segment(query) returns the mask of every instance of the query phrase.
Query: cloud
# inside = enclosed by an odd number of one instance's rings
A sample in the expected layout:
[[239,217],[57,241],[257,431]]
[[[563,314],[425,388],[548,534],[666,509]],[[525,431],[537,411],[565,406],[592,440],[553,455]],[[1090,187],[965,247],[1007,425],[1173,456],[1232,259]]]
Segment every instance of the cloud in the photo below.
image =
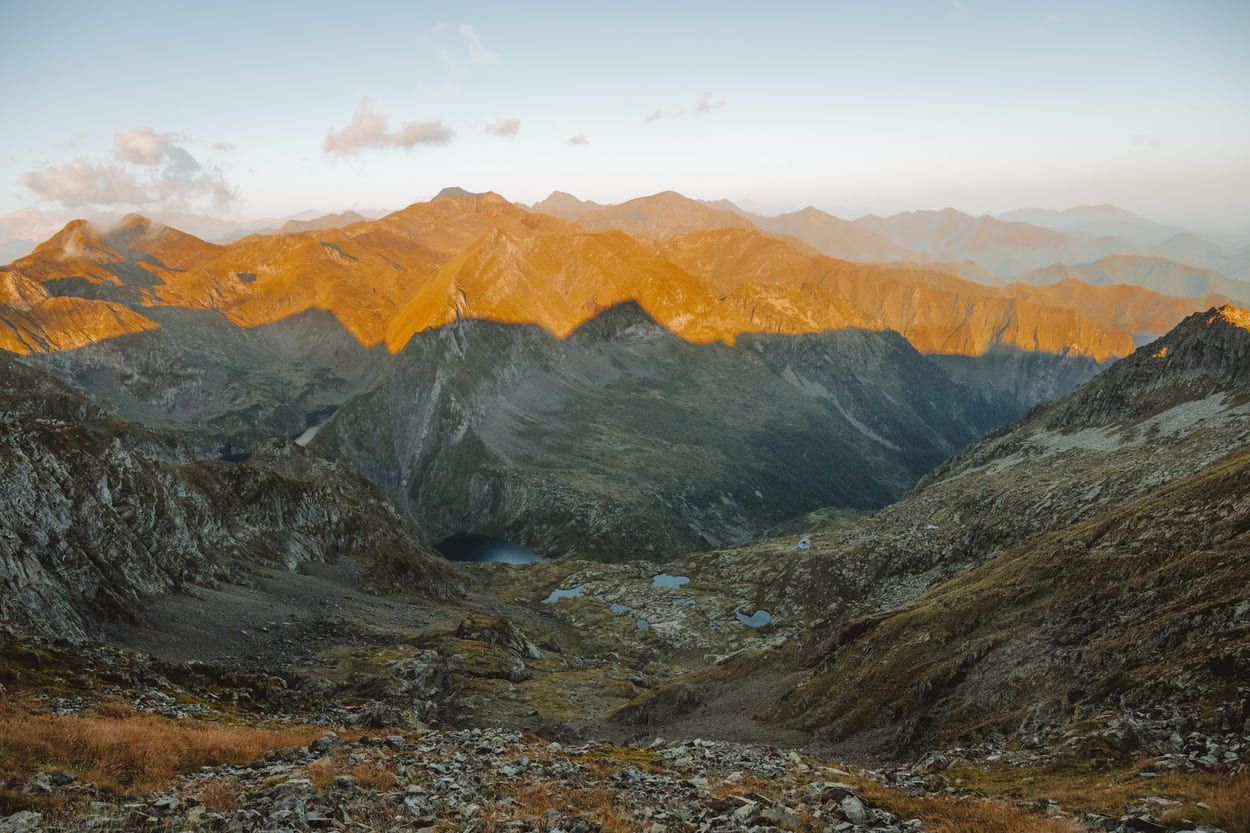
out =
[[516,136],[519,132],[521,128],[521,120],[508,118],[498,120],[493,123],[486,125],[485,132],[491,135],[510,138]]
[[113,153],[118,163],[100,163],[81,156],[61,165],[26,172],[20,179],[20,183],[40,198],[71,208],[87,206],[156,206],[169,209],[183,209],[200,200],[206,200],[218,207],[228,206],[238,197],[218,168],[205,168],[180,142],[186,140],[182,134],[158,132],[149,127],[136,127],[114,136]]
[[499,63],[501,58],[498,54],[485,49],[482,45],[480,38],[471,24],[461,23],[458,27],[459,34],[466,40],[469,58],[472,63],[482,65]]
[[151,127],[138,126],[114,136],[114,155],[118,160],[136,165],[147,166],[154,166],[159,164],[176,142],[185,139],[181,135],[173,133],[158,133]]
[[371,99],[363,96],[349,121],[341,130],[328,130],[322,151],[327,154],[354,155],[366,149],[394,147],[410,148],[418,144],[447,144],[455,133],[440,121],[406,122],[393,132],[388,129],[389,116],[377,112]]
[[237,148],[235,144],[224,142],[216,142],[211,145],[213,150],[224,152],[234,152]]
[[1147,147],[1153,150],[1159,150],[1161,146],[1161,140],[1157,135],[1149,134],[1132,135],[1129,140],[1131,145],[1139,147]]
[[658,121],[665,118],[689,115],[700,116],[707,113],[725,106],[725,99],[713,99],[710,92],[705,92],[693,105],[683,105],[677,112],[669,113],[658,109],[649,114],[645,119],[648,123]]
[[571,146],[581,146],[588,145],[589,141],[583,133],[579,133],[568,139],[567,144]]
[[20,179],[21,184],[43,199],[59,203],[70,208],[88,205],[141,204],[150,202],[150,196],[138,179],[118,165],[100,165],[83,158],[77,158],[62,165],[25,173]]

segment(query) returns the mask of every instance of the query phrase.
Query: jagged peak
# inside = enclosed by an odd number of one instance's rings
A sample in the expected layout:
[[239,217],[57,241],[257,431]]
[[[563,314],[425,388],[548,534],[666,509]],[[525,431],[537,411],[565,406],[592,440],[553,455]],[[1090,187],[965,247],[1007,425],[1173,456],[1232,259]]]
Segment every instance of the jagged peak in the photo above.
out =
[[1213,324],[1220,320],[1238,328],[1250,332],[1250,311],[1230,304],[1226,304],[1220,307],[1210,310],[1207,314],[1207,325]]

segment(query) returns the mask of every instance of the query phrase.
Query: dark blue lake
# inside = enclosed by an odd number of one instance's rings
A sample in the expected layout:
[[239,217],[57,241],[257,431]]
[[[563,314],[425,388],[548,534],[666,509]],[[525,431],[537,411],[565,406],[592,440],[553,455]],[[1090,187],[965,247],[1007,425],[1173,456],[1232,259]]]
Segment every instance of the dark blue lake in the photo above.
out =
[[484,563],[488,562],[514,564],[525,564],[543,560],[540,556],[523,547],[495,537],[468,533],[457,533],[435,544],[435,549],[452,561]]

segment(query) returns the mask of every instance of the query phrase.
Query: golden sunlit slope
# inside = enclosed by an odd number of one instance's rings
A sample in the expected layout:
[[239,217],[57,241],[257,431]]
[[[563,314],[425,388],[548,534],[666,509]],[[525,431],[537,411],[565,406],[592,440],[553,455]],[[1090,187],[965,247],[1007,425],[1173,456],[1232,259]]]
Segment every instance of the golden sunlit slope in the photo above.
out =
[[223,249],[218,256],[194,269],[169,277],[154,291],[155,301],[167,305],[218,309],[236,324],[250,327],[283,319],[310,310],[329,310],[357,340],[369,347],[384,341],[392,318],[411,300],[438,296],[439,272],[451,258],[484,235],[502,230],[519,238],[570,228],[565,222],[525,211],[494,194],[443,198],[410,206],[376,221],[356,223],[347,227],[294,234],[254,235]]
[[683,333],[713,301],[702,283],[631,237],[619,232],[591,233],[576,231],[519,237],[497,228],[446,264],[394,318],[387,339],[388,349],[399,350],[414,333],[459,317],[488,319],[508,323],[535,323],[562,338],[602,310],[629,300],[637,301],[652,317],[675,332]]
[[[1130,353],[1135,335],[1160,332],[1211,299],[1172,299],[1137,287],[1094,287],[1071,281],[1051,286],[982,286],[933,268],[852,263],[819,255],[805,244],[763,233],[739,216],[668,192],[610,208],[585,203],[576,223],[524,209],[495,194],[441,196],[383,217],[338,228],[251,236],[221,247],[131,215],[113,229],[96,229],[79,220],[0,274],[1,344],[18,352],[65,349],[157,326],[143,312],[157,306],[215,310],[242,328],[269,324],[313,310],[329,311],[360,344],[399,350],[414,333],[463,316],[538,325],[563,338],[602,309],[634,300],[659,322],[690,341],[732,341],[741,332],[802,333],[849,327],[897,330],[923,352],[979,356],[995,346],[1105,358]],[[723,217],[742,226],[693,231],[650,244],[620,231],[587,231],[586,216],[605,217],[609,209],[635,227],[654,234]]]
[[964,281],[942,272],[850,263],[804,252],[756,232],[724,230],[688,234],[666,242],[661,251],[670,259],[706,279],[714,291],[731,291],[742,284],[759,281],[786,285],[811,284],[844,297],[865,318],[900,332],[921,352],[979,356],[997,344],[1029,351],[1068,352],[1103,359],[1132,351],[1132,333],[1105,330],[1076,308],[1053,306],[1028,298],[1018,298],[1005,290]]
[[[220,248],[173,229],[153,224],[138,215],[128,215],[118,225],[100,230],[81,220],[73,221],[27,256],[0,272],[0,348],[20,353],[68,350],[106,339],[157,328],[157,324],[120,301],[128,292],[138,296],[145,288],[171,274],[166,264],[191,265],[209,258]],[[77,288],[74,294],[57,295],[57,281],[69,279],[100,288],[87,293]]]
[[671,190],[613,205],[601,205],[591,202],[583,202],[567,194],[555,192],[545,200],[534,205],[536,211],[570,220],[590,231],[620,230],[632,236],[660,240],[691,231],[724,228],[754,228],[753,222],[740,214],[712,207]]
[[[70,350],[103,340],[157,328],[156,323],[119,303],[71,297],[45,297],[23,308],[7,304],[0,311],[0,349],[21,354]],[[0,284],[0,301],[4,294],[4,287]]]

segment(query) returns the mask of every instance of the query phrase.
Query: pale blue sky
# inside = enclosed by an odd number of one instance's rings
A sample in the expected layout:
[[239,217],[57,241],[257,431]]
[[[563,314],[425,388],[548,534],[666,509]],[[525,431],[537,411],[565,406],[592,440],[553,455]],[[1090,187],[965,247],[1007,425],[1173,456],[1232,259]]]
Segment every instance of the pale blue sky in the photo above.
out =
[[[260,216],[315,209],[401,207],[452,183],[529,203],[556,189],[606,202],[671,188],[701,198],[727,197],[760,210],[786,210],[812,203],[842,214],[951,206],[976,213],[1110,201],[1160,220],[1193,224],[1250,224],[1250,2],[1161,2],[617,3],[610,11],[591,3],[37,3],[0,1],[0,95],[6,115],[0,137],[0,214],[27,206],[84,211],[187,206],[217,214]],[[365,96],[390,124],[361,134],[376,141],[353,155],[326,151],[327,132],[345,128]],[[142,126],[154,131],[131,157],[120,156],[114,137]],[[384,146],[416,122],[408,138],[451,136],[443,143]],[[485,127],[505,118],[521,122],[512,137],[489,135]],[[228,206],[209,203],[224,188],[237,195]]]

